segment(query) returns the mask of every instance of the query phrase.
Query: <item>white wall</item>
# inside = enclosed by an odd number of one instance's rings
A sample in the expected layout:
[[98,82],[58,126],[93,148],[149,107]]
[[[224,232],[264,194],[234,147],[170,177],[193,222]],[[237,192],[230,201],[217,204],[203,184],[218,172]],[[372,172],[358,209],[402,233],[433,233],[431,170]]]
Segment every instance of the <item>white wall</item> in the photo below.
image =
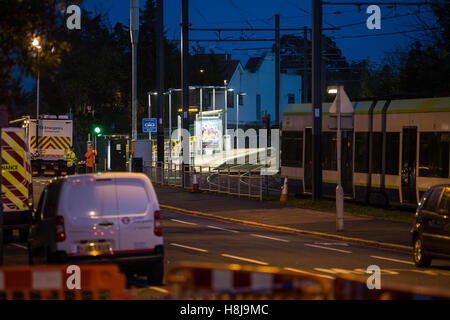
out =
[[[272,53],[268,53],[255,73],[246,70],[241,74],[237,71],[231,80],[228,87],[234,89],[234,93],[239,92],[245,92],[244,101],[244,105],[239,107],[239,125],[256,121],[261,124],[261,120],[256,118],[256,96],[258,93],[261,97],[261,118],[264,114],[265,109],[270,113],[272,124],[275,120],[275,55]],[[301,103],[301,75],[286,74],[282,73],[280,76],[280,119],[281,122],[284,106],[288,103],[288,94],[295,94],[295,103]],[[235,108],[228,108],[228,126],[235,126],[236,122],[236,97],[234,94],[234,102]],[[222,107],[224,102],[223,92],[219,98],[216,94],[216,108],[218,98],[221,102]]]

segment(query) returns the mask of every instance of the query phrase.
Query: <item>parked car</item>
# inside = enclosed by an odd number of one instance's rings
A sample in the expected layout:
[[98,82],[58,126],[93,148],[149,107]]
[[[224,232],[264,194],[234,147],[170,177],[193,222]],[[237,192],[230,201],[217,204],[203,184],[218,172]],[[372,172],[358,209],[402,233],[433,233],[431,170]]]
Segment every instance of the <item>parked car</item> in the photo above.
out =
[[415,222],[413,228],[411,229],[413,246],[413,257],[415,265],[419,267],[429,267],[433,258],[450,258],[450,184],[434,186],[428,189],[424,194],[418,206],[415,216]]
[[161,284],[163,279],[164,266],[163,240],[158,199],[151,182],[147,176],[141,173],[132,173],[119,172],[115,173],[77,175],[55,179],[47,185],[42,194],[31,225],[28,244],[30,264],[61,263],[117,263],[124,273],[147,276],[149,284]]

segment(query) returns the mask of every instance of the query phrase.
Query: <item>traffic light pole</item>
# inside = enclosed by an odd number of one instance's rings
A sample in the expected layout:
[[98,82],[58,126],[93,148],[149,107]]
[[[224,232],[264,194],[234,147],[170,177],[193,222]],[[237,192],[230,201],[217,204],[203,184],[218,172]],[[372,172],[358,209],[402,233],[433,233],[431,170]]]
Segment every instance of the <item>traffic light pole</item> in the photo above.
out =
[[322,20],[322,0],[312,0],[312,95],[313,137],[312,172],[313,170],[312,181],[312,194],[313,200],[319,200],[322,196],[322,179],[321,156],[321,141],[322,109],[321,96],[322,92],[321,87],[321,60]]

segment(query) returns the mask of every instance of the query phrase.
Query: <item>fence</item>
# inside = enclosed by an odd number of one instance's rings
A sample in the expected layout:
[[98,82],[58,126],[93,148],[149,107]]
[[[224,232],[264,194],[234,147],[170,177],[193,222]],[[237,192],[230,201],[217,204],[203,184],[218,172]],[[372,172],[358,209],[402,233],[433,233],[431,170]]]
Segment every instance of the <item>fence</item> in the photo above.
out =
[[254,198],[262,200],[264,186],[263,182],[264,178],[260,173],[261,166],[249,165],[239,165],[215,167],[205,166],[185,166],[172,162],[157,162],[145,161],[144,166],[144,172],[149,176],[153,183],[186,188],[191,189],[192,183],[195,174],[198,182],[199,190],[221,193],[243,197]]
[[67,282],[69,275],[67,272],[67,265],[40,265],[38,266],[12,266],[0,267],[0,300],[117,300],[134,299],[134,296],[126,290],[126,280],[125,275],[121,273],[117,265],[80,265],[80,289],[67,289]]

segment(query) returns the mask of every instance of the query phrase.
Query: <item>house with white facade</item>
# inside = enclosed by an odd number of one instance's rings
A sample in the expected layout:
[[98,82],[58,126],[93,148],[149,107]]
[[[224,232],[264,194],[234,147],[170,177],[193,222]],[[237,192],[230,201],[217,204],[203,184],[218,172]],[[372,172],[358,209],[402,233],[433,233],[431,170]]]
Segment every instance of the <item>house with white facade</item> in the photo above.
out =
[[[266,53],[262,57],[254,58],[250,58],[244,68],[237,68],[227,85],[228,89],[233,89],[233,102],[232,107],[228,106],[228,125],[235,125],[237,117],[239,126],[261,126],[262,118],[266,112],[271,115],[272,125],[276,119],[275,112],[275,53]],[[280,120],[285,105],[289,103],[300,103],[302,94],[301,90],[302,86],[302,80],[300,75],[294,74],[280,73]],[[236,99],[236,94],[243,93]],[[236,109],[236,101],[239,105]]]
[[[228,55],[223,61],[225,65],[224,83],[214,89],[208,89],[206,85],[202,90],[202,110],[205,111],[227,109],[226,115],[228,128],[232,129],[236,127],[237,118],[239,127],[260,127],[262,124],[262,118],[266,112],[270,114],[272,125],[275,120],[275,54],[271,52],[267,52],[262,57],[250,58],[244,68],[238,60],[231,60]],[[301,103],[302,91],[302,79],[301,75],[285,73],[280,73],[280,119],[285,106],[289,103]],[[225,85],[228,91],[227,100],[227,108],[225,108]]]

